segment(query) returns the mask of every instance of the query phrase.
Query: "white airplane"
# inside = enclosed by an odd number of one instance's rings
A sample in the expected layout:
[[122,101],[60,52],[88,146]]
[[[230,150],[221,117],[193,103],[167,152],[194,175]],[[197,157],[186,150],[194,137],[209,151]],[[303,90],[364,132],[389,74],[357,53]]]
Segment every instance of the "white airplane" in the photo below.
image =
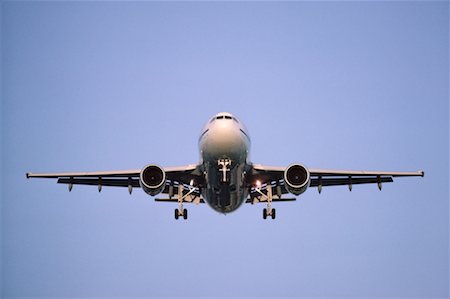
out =
[[244,124],[230,113],[218,113],[210,119],[204,127],[198,141],[200,153],[200,163],[178,167],[162,167],[152,164],[148,165],[141,169],[117,171],[54,173],[27,173],[26,178],[56,178],[58,183],[67,184],[70,192],[74,184],[98,186],[98,191],[102,191],[102,186],[110,186],[127,187],[131,195],[133,187],[140,187],[148,194],[152,196],[162,193],[169,195],[165,198],[154,198],[159,202],[173,202],[178,203],[178,207],[175,211],[175,219],[181,217],[187,219],[187,210],[182,207],[184,203],[206,203],[217,212],[228,213],[235,211],[244,203],[266,203],[268,207],[263,209],[263,218],[270,216],[274,220],[277,212],[272,206],[272,202],[293,201],[297,198],[284,198],[284,194],[290,193],[296,196],[306,191],[308,187],[317,187],[319,194],[324,186],[348,185],[350,192],[355,184],[375,183],[381,191],[382,183],[393,182],[393,177],[424,176],[424,171],[406,172],[330,170],[309,168],[297,163],[284,167],[265,166],[251,163],[249,159],[250,137]]

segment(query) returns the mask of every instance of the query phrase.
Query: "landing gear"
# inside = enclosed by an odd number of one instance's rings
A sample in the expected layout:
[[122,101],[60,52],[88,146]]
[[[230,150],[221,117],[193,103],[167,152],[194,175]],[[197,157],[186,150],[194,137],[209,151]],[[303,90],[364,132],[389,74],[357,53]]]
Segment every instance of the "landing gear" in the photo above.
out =
[[275,219],[276,215],[276,210],[270,205],[272,205],[272,201],[273,195],[272,188],[271,184],[268,184],[266,189],[267,191],[265,195],[260,189],[260,187],[256,187],[255,190],[255,191],[259,193],[263,199],[267,201],[267,208],[264,208],[263,211],[263,219],[267,219],[267,216],[271,216],[272,219]]
[[181,213],[179,209],[175,209],[175,219],[177,219],[178,220],[181,215],[185,221],[188,217],[188,214],[187,209],[185,209],[181,210]]
[[232,162],[230,159],[224,158],[226,159],[219,159],[218,162],[219,171],[222,172],[221,181],[221,182],[226,183],[229,181],[229,177],[228,172],[230,171]]
[[[182,186],[179,186],[178,189],[178,194],[177,198],[178,204],[178,209],[175,209],[175,219],[177,219],[178,220],[181,215],[185,221],[186,219],[187,221],[188,215],[187,209],[184,209],[183,206],[183,200],[195,190],[195,188],[191,188],[191,189],[188,193],[183,195],[183,190]],[[191,180],[191,184],[192,186],[192,182]]]
[[276,209],[274,208],[269,208],[271,209],[264,208],[263,211],[263,219],[267,219],[267,216],[271,216],[272,219],[275,219],[276,217]]

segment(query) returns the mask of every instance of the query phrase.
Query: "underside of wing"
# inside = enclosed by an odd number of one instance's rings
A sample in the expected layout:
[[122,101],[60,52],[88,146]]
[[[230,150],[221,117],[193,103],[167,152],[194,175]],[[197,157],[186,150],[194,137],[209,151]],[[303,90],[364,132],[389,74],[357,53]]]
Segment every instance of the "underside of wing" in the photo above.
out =
[[134,169],[132,170],[106,171],[88,172],[71,172],[49,173],[27,173],[26,178],[44,178],[57,179],[57,183],[69,185],[68,186],[70,192],[74,185],[88,185],[97,186],[100,192],[103,186],[128,187],[130,193],[132,192],[132,188],[140,187],[139,181],[140,169]]
[[[141,188],[140,176],[143,169],[135,169],[131,170],[108,171],[88,172],[71,172],[49,173],[27,173],[26,178],[42,178],[57,179],[57,183],[69,185],[68,186],[70,192],[74,185],[85,185],[98,186],[98,190],[101,191],[103,186],[111,187],[127,187],[131,195],[132,188]],[[185,197],[186,201],[195,199],[195,197],[200,197],[200,186],[202,183],[201,176],[197,165],[191,163],[191,165],[172,167],[159,168],[164,174],[161,183],[160,193],[169,194],[170,199],[174,194],[183,196],[189,194]],[[195,180],[196,187],[191,186]]]
[[[353,185],[364,184],[377,184],[379,189],[381,189],[382,184],[392,182],[394,177],[411,177],[424,176],[424,171],[406,172],[369,171],[339,170],[305,168],[309,182],[308,187],[317,187],[320,193],[323,187],[345,185],[351,190]],[[294,164],[287,167],[270,166],[266,166],[258,164],[254,164],[251,172],[248,178],[248,183],[251,188],[251,196],[258,196],[257,188],[265,192],[269,185],[272,190],[275,190],[274,195],[278,195],[279,199],[284,194],[289,193],[289,182],[286,182],[286,174],[290,167],[302,167],[304,166]]]
[[311,176],[332,177],[342,176],[363,177],[375,177],[379,176],[386,177],[402,177],[415,176],[419,176],[424,177],[424,171],[405,172],[401,172],[395,171],[397,172],[379,171],[366,171],[344,170],[337,170],[321,169],[317,169],[309,168],[309,173],[310,171]]
[[58,178],[57,183],[66,184],[86,185],[105,186],[127,187],[130,186],[136,188],[140,187],[139,179],[133,178],[128,179],[118,178],[107,178],[99,177],[101,178],[95,177],[86,178],[80,177],[73,177],[69,178]]
[[86,177],[84,178],[93,177],[138,177],[142,169],[134,169],[132,170],[106,171],[90,172],[71,172],[49,173],[26,173],[26,178],[55,178]]

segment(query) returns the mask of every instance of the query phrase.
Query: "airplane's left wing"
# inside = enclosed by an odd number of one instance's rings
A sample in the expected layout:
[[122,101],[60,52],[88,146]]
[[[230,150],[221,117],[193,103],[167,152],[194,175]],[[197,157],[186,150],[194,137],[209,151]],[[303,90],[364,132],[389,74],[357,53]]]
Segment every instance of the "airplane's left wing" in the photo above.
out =
[[[377,184],[380,190],[383,183],[393,182],[393,177],[401,177],[424,176],[424,171],[404,172],[374,171],[335,170],[324,169],[306,168],[309,174],[310,182],[308,187],[318,187],[318,191],[321,192],[322,187],[343,185],[347,185],[351,191],[352,185],[361,184]],[[289,193],[286,187],[285,178],[285,172],[289,167],[266,166],[254,163],[250,177],[253,182],[258,181],[265,186],[265,185],[270,184],[278,188],[278,195]]]
[[268,207],[263,209],[263,219],[270,217],[275,220],[276,214],[276,209],[272,207],[272,203],[278,201],[290,201],[297,198],[286,198],[282,195],[289,193],[297,196],[306,191],[308,187],[317,187],[319,194],[324,186],[328,186],[347,185],[351,192],[353,184],[377,184],[380,191],[383,183],[393,182],[393,177],[399,177],[424,176],[424,171],[406,172],[366,171],[338,170],[317,169],[307,168],[300,164],[292,164],[287,167],[283,167],[265,166],[257,164],[253,164],[247,173],[246,180],[247,187],[250,189],[249,196],[246,202],[251,204],[260,203],[266,203]]

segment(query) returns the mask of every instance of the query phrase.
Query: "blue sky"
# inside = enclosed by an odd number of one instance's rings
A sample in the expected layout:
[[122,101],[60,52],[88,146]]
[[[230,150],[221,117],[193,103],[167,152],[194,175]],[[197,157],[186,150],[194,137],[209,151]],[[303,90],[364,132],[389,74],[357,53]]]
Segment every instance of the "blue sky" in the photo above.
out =
[[[2,293],[3,297],[234,296],[447,297],[449,292],[449,199],[448,2],[287,2],[283,3],[137,2],[2,2]],[[346,187],[325,188],[320,196],[312,187],[293,203],[277,204],[277,221],[262,220],[262,206],[245,206],[226,217],[203,205],[189,207],[189,221],[174,221],[172,204],[158,203],[139,189],[129,196],[126,189],[106,188],[99,194],[96,187],[75,186],[72,192],[50,180],[25,180],[25,172],[86,171],[139,168],[149,163],[171,166],[198,162],[197,138],[206,119],[220,111],[230,111],[246,124],[252,137],[252,161],[270,165],[287,165],[295,161],[317,168],[388,170],[425,170],[426,177],[397,179],[393,184],[384,184],[382,193],[374,186],[355,186],[350,194]]]

